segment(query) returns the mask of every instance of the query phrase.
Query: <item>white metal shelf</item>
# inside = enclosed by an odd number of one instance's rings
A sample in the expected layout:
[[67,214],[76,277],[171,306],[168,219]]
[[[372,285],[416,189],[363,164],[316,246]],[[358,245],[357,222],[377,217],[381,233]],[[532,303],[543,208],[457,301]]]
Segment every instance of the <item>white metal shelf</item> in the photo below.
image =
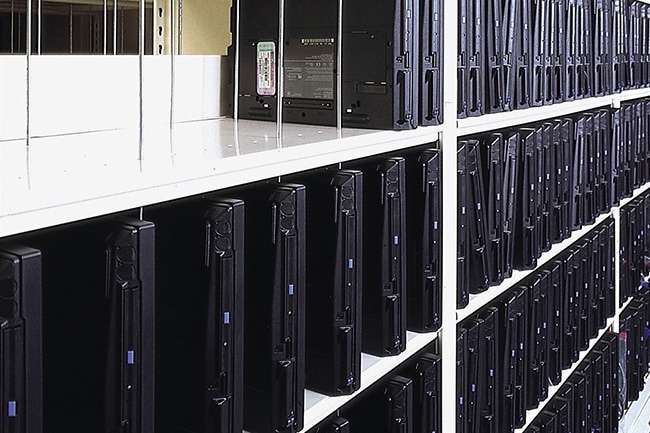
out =
[[543,266],[576,242],[591,230],[611,216],[611,212],[599,215],[594,224],[584,226],[580,229],[572,232],[571,237],[559,243],[553,245],[549,251],[543,253],[538,260],[535,269],[522,271],[518,270],[513,270],[512,276],[498,286],[492,287],[486,291],[475,295],[470,295],[470,302],[465,308],[457,310],[456,317],[457,324],[474,314],[480,309],[501,295],[514,287],[527,277],[532,274],[539,271]]
[[444,127],[462,136],[499,129],[588,110],[650,95],[650,87],[607,96],[457,120],[458,126],[422,127],[407,131],[380,131],[347,128],[339,131],[335,128],[307,125],[285,124],[278,135],[275,123],[229,119],[225,118],[175,124],[174,129],[164,128],[144,131],[141,138],[138,130],[111,130],[88,133],[31,138],[28,147],[25,140],[5,141],[0,148],[0,237],[157,203],[335,163],[424,144],[437,140]]
[[157,203],[336,163],[432,142],[438,139],[442,127],[424,127],[409,131],[378,131],[285,124],[279,138],[274,123],[224,119],[176,124],[173,130],[144,131],[141,145],[138,131],[118,130],[50,137],[32,138],[28,147],[24,140],[3,142],[0,148],[0,237]]
[[[626,91],[619,94],[472,118],[455,120],[457,97],[455,90],[457,54],[457,26],[449,25],[444,28],[443,80],[447,84],[444,99],[444,125],[407,131],[374,131],[285,124],[279,137],[274,123],[221,119],[175,124],[171,130],[167,125],[151,125],[146,131],[116,130],[50,137],[30,137],[29,146],[23,141],[4,141],[0,143],[0,238],[6,236],[216,190],[322,166],[432,142],[440,138],[443,148],[455,148],[457,137],[482,133],[609,106],[615,107],[624,101],[650,96],[650,88]],[[443,152],[443,224],[448,235],[443,237],[444,256],[443,295],[443,329],[435,334],[408,334],[407,352],[395,357],[378,358],[363,354],[361,386],[364,390],[437,338],[441,337],[442,375],[443,395],[456,396],[455,339],[455,326],[449,325],[470,315],[534,271],[517,272],[505,283],[471,299],[469,306],[461,310],[455,309],[456,273],[456,156],[455,152]],[[342,397],[329,397],[307,390],[304,432],[315,426],[360,393]],[[454,432],[456,425],[456,398],[448,398],[443,401],[443,432]],[[537,269],[582,236],[592,225],[572,234],[570,239],[555,246],[539,260]],[[458,17],[458,2],[445,2],[444,22],[455,24]],[[608,324],[618,321],[618,313]],[[534,419],[534,413],[528,413],[528,420]],[[603,214],[596,223],[609,217]],[[617,210],[613,212],[618,227]],[[618,245],[614,254],[618,257]]]
[[620,313],[628,306],[632,299],[630,299],[625,302],[623,306],[617,309],[615,316],[608,319],[605,327],[599,331],[598,336],[590,341],[589,347],[583,351],[580,352],[578,361],[572,364],[570,368],[566,370],[563,370],[561,380],[558,385],[553,385],[549,387],[547,399],[540,403],[538,407],[527,411],[526,418],[526,422],[524,426],[516,430],[516,432],[523,432],[543,410],[560,388],[585,358],[593,349],[597,343],[603,337],[604,333],[613,328],[615,323],[619,318]]
[[[650,95],[650,87],[645,87],[643,88],[626,90],[620,93],[612,95],[614,98],[615,103],[617,99],[621,101],[627,101],[646,97]],[[650,0],[648,2],[650,5]]]
[[648,182],[635,190],[633,195],[631,197],[625,198],[621,200],[618,207],[621,208],[627,205],[631,202],[637,198],[642,194],[650,190],[650,182]]
[[361,389],[351,395],[331,397],[320,394],[310,390],[306,391],[305,396],[304,431],[314,427],[344,405],[356,397],[363,391],[387,375],[394,369],[438,338],[438,333],[416,333],[408,331],[406,350],[399,355],[388,357],[378,357],[363,353],[361,363],[362,372],[361,377]]
[[[467,318],[496,298],[514,287],[531,274],[536,272],[562,252],[574,244],[590,231],[608,218],[613,216],[613,210],[597,217],[595,222],[590,225],[583,226],[580,230],[572,231],[570,238],[553,245],[549,251],[543,253],[541,257],[537,260],[537,265],[535,269],[522,271],[518,270],[513,270],[512,276],[499,285],[490,288],[484,292],[470,295],[469,303],[465,308],[456,310],[456,322],[459,323]],[[619,205],[619,209],[644,193],[650,190],[650,181],[640,187],[635,189],[632,196],[621,200]]]
[[308,389],[305,392],[305,406],[303,431],[305,432],[314,427],[334,413],[344,405],[360,395],[364,391],[387,375],[398,366],[433,342],[438,338],[438,332],[426,333],[418,333],[407,331],[407,349],[397,356],[385,357],[377,357],[362,352],[361,367],[361,378],[360,389],[353,394],[341,396],[327,396]]
[[516,126],[535,122],[551,118],[563,116],[604,107],[612,105],[613,100],[612,95],[602,97],[588,98],[579,100],[550,105],[490,114],[477,117],[461,119],[457,120],[458,131],[459,135],[464,136],[482,133],[500,129],[509,128]]
[[465,136],[503,129],[569,115],[605,107],[617,107],[621,102],[650,96],[650,88],[627,90],[617,94],[588,98],[556,104],[498,113],[488,114],[482,116],[462,119],[457,119],[457,131],[459,136]]
[[559,384],[550,386],[548,390],[547,399],[539,403],[538,407],[527,411],[526,414],[526,421],[523,427],[515,430],[516,433],[523,432],[545,408],[548,403],[580,364],[593,349],[596,344],[611,327],[614,321],[618,319],[617,315],[607,320],[605,328],[599,330],[598,336],[590,341],[589,347],[579,353],[579,357],[577,362],[573,363],[569,369],[563,370],[561,380]]
[[[623,101],[650,95],[650,89],[639,89],[610,97],[594,98],[557,105],[459,120],[458,126],[424,127],[409,131],[381,131],[350,129],[338,131],[334,128],[286,124],[279,138],[273,123],[219,119],[178,124],[171,130],[145,131],[142,140],[137,131],[114,130],[83,134],[32,138],[28,147],[24,141],[6,141],[0,147],[0,237],[134,208],[340,162],[424,144],[437,140],[444,127],[452,131],[451,136],[471,134],[579,112],[613,104],[615,99]],[[437,334],[409,334],[407,352],[395,358],[375,358],[364,354],[362,383],[365,389],[436,338]],[[306,391],[305,430],[313,427],[356,396],[330,397]],[[456,322],[466,318],[534,271],[515,271],[508,281],[479,295],[472,295],[469,306],[456,312]],[[604,213],[594,224],[572,233],[570,240],[557,244],[538,261],[538,269],[610,215]],[[635,191],[635,195],[650,189],[649,184]],[[622,201],[621,206],[630,202],[631,198]]]

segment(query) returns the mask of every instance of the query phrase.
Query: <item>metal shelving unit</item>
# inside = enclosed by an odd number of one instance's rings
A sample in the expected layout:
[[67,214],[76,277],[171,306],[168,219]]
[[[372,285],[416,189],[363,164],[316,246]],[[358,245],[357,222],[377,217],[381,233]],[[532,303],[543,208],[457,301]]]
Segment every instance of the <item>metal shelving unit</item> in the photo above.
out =
[[[442,151],[444,251],[443,264],[443,328],[436,333],[426,334],[409,333],[407,351],[397,357],[377,358],[364,354],[362,384],[364,389],[379,380],[437,338],[443,362],[443,395],[456,396],[456,325],[504,292],[533,271],[517,272],[504,283],[472,298],[468,307],[456,310],[456,145],[459,137],[525,124],[603,107],[617,107],[624,101],[650,96],[650,88],[632,90],[612,95],[553,105],[456,120],[456,76],[457,28],[448,24],[445,28],[443,62],[446,91],[444,97],[444,124],[437,127],[422,127],[408,131],[380,131],[286,124],[279,127],[273,123],[214,118],[168,124],[146,123],[146,129],[118,128],[93,131],[0,139],[0,238],[61,224],[149,205],[350,160],[439,141]],[[328,397],[307,390],[306,399],[305,432],[360,394],[343,397]],[[539,267],[565,249],[596,225],[611,216],[618,227],[620,206],[628,203],[627,199],[609,213],[600,216],[594,225],[583,228],[542,256]],[[443,402],[443,432],[453,432],[456,428],[456,398],[446,398]],[[444,23],[455,23],[457,19],[457,2],[445,2]],[[618,330],[619,309],[606,328]],[[70,101],[56,101],[58,109],[65,110],[67,103],[74,104],[79,99],[70,97]],[[0,74],[4,62],[10,60],[0,55]],[[635,196],[649,189],[647,185],[635,192]],[[527,419],[531,422],[536,412],[529,412]],[[615,255],[620,250],[617,233]],[[618,267],[616,276],[618,294]]]

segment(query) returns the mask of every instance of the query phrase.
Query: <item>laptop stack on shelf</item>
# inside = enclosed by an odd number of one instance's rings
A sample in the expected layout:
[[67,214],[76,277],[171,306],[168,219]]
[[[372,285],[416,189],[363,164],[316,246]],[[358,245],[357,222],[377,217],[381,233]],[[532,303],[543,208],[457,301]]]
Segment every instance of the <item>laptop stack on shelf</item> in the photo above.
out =
[[389,356],[396,355],[404,351],[406,346],[407,307],[406,276],[407,272],[406,263],[406,160],[401,157],[380,157],[362,161],[352,161],[344,165],[352,169],[360,169],[363,173],[364,182],[363,207],[364,211],[363,230],[363,267],[364,271],[363,292],[362,326],[363,332],[362,351],[378,356]]
[[332,169],[315,171],[288,177],[306,186],[306,218],[307,222],[306,253],[307,266],[306,273],[307,288],[306,355],[306,387],[330,395],[350,394],[359,389],[361,370],[363,259],[363,175],[362,171]]
[[3,330],[0,337],[2,362],[1,391],[1,402],[4,409],[0,422],[0,431],[24,433],[43,430],[43,358],[42,335],[43,329],[42,307],[41,252],[35,249],[16,244],[2,243],[0,247],[0,321]]
[[[43,424],[54,430],[74,430],[119,431],[126,425],[133,432],[148,432],[154,429],[155,380],[154,375],[155,341],[155,271],[154,267],[155,229],[152,223],[124,215],[35,232],[20,238],[22,243],[38,248],[42,255],[43,313],[43,356],[50,361],[43,364]],[[82,352],[76,349],[81,344],[88,349]]]
[[[211,194],[200,198],[147,209],[147,217],[155,221],[157,230],[158,307],[159,317],[176,317],[184,326],[162,320],[158,327],[160,339],[158,350],[167,362],[160,362],[157,368],[159,380],[160,422],[172,431],[233,433],[241,431],[243,425],[244,299],[244,201]],[[179,296],[179,287],[187,287],[188,296]],[[179,400],[178,395],[186,396]]]
[[268,182],[237,192],[237,196],[243,198],[246,204],[245,268],[246,276],[245,306],[246,316],[256,320],[245,320],[244,397],[244,413],[256,413],[255,417],[245,417],[243,426],[246,430],[258,432],[298,432],[304,424],[305,356],[306,260],[306,226],[305,187],[301,184]]
[[[280,47],[278,40],[280,5],[277,0],[260,5],[253,1],[241,1],[239,41],[240,46],[239,89],[239,119],[276,120],[279,83],[283,81],[282,110],[283,121],[289,122],[336,126],[337,120],[337,95],[336,74],[338,50],[338,16],[342,15],[341,59],[343,66],[341,78],[342,126],[379,129],[408,129],[441,122],[441,50],[442,44],[441,3],[437,0],[393,0],[345,2],[342,11],[338,11],[338,1],[315,2],[306,0],[291,0],[285,3],[284,28],[284,46]],[[284,75],[280,81],[280,60],[284,66]],[[420,22],[420,13],[425,14]],[[426,111],[420,115],[420,108]]]

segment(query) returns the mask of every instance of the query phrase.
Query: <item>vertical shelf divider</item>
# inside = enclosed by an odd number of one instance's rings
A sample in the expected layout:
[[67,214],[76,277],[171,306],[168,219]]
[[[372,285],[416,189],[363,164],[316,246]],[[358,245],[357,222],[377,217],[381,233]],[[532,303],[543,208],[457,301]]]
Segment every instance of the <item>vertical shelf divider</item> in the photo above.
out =
[[442,242],[443,259],[442,290],[442,329],[440,333],[440,354],[442,358],[442,395],[448,396],[442,400],[442,432],[456,432],[456,313],[457,229],[457,142],[458,132],[456,114],[457,100],[456,83],[457,65],[458,29],[456,25],[447,25],[451,23],[456,23],[458,19],[458,1],[444,2],[443,17],[444,28],[443,43],[443,128],[439,138],[442,151],[442,224],[443,229]]

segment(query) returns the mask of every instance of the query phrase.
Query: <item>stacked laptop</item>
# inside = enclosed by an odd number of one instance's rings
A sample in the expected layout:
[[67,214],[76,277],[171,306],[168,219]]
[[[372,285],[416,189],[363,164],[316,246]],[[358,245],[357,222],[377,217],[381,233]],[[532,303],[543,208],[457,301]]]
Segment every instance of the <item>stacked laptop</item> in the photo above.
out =
[[[410,129],[421,126],[442,124],[442,0],[365,0],[342,3],[342,11],[337,0],[286,0],[282,11],[278,0],[259,2],[248,0],[240,2],[239,33],[238,38],[240,57],[238,84],[238,118],[277,121],[279,109],[283,121],[288,122],[336,126],[339,106],[342,126],[379,129]],[[280,29],[284,32],[282,44],[279,39]],[[336,72],[340,68],[340,90]],[[281,13],[284,28],[279,27]]]
[[601,96],[650,85],[648,56],[650,49],[648,26],[648,5],[639,1],[604,0],[463,0],[459,4],[458,31],[458,50],[457,117],[462,118]]
[[3,364],[5,368],[2,391],[6,417],[2,417],[3,431],[24,432],[50,430],[119,432],[126,428],[132,432],[152,432],[154,427],[155,385],[155,271],[154,267],[155,237],[153,224],[127,215],[120,215],[32,233],[2,247],[2,316],[7,320],[8,328],[3,333]]
[[650,269],[650,261],[648,257],[648,247],[650,243],[648,236],[648,229],[650,225],[650,196],[647,192],[622,207],[620,214],[621,221],[620,242],[620,252],[621,256],[620,267],[620,302],[622,306],[624,302],[642,292],[648,285],[647,280]]
[[[361,387],[361,351],[380,357],[397,355],[407,350],[407,331],[434,332],[441,327],[441,154],[436,143],[395,154],[386,154],[269,180],[13,237],[0,246],[0,316],[4,321],[3,378],[4,426],[22,432],[22,426],[45,426],[52,430],[123,432],[242,432],[298,432],[304,425],[305,389],[332,396],[352,394]],[[423,359],[414,386],[430,389],[440,381],[429,372],[430,364],[439,360]]]
[[617,399],[619,391],[619,372],[618,368],[619,336],[611,332],[607,332],[569,377],[541,412],[526,429],[525,433],[557,433],[571,431],[591,431],[614,432],[618,431],[618,424],[619,412]]
[[[342,407],[337,415],[324,421],[309,432],[312,433],[345,433],[357,431],[421,433],[442,432],[441,357],[426,348],[422,353],[414,357],[413,361],[402,367],[394,374],[374,385],[359,398]],[[384,416],[375,416],[379,412]]]
[[602,109],[522,127],[508,131],[461,139],[458,143],[458,285],[457,304],[460,309],[468,304],[471,295],[482,292],[511,276],[513,270],[534,269],[542,253],[571,236],[572,231],[593,224],[598,216],[606,213],[650,178],[649,160],[650,156],[646,136],[650,107],[647,100],[626,102],[618,109]]
[[614,245],[614,221],[609,217],[562,253],[482,309],[459,324],[457,334],[457,429],[461,432],[512,432],[526,423],[526,411],[537,407],[548,398],[549,384],[560,384],[563,370],[569,369],[577,360],[580,355],[607,325],[607,319],[616,314],[613,253]]

